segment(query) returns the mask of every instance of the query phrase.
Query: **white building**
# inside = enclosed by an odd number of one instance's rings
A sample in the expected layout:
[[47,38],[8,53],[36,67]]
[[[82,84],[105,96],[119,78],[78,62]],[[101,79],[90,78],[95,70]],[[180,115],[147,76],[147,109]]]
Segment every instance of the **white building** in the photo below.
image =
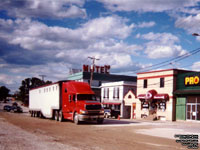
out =
[[102,83],[101,90],[101,95],[102,105],[103,103],[104,107],[109,108],[113,110],[119,110],[120,112],[120,117],[126,118],[130,118],[130,111],[131,113],[130,107],[125,107],[124,102],[124,96],[130,91],[132,91],[135,95],[136,93],[136,86],[137,86],[136,82],[119,81],[119,82]]

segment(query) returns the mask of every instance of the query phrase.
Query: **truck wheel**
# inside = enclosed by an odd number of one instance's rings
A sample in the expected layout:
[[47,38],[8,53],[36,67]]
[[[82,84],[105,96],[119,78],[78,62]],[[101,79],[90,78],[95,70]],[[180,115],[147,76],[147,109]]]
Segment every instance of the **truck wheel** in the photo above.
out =
[[59,116],[58,111],[55,111],[54,116],[54,118],[57,122],[59,119],[58,114]]
[[43,114],[41,113],[43,112],[40,112],[39,116],[42,120],[44,118]]
[[79,121],[77,113],[74,114],[74,119],[73,120],[76,125],[80,124],[79,123]]
[[63,120],[63,115],[62,111],[59,111],[59,115],[58,118],[59,122],[62,122]]
[[33,117],[36,117],[36,113],[37,112],[33,111]]
[[31,113],[31,117],[33,117],[33,111],[29,112]]

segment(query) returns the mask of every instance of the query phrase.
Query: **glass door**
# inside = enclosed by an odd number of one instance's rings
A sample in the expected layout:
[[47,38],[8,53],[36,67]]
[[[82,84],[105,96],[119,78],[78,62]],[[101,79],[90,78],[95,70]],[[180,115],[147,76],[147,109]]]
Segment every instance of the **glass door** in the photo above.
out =
[[200,104],[197,104],[197,113],[196,111],[197,115],[197,120],[200,120]]
[[196,104],[187,104],[187,120],[196,120],[197,113],[196,108]]

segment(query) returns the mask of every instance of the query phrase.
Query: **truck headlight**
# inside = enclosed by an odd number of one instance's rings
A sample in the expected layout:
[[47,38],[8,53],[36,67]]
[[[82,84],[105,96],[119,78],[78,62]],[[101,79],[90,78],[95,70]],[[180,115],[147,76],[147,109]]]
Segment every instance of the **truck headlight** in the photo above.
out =
[[104,114],[104,110],[102,110],[101,109],[100,114]]
[[88,111],[80,110],[80,114],[88,114]]

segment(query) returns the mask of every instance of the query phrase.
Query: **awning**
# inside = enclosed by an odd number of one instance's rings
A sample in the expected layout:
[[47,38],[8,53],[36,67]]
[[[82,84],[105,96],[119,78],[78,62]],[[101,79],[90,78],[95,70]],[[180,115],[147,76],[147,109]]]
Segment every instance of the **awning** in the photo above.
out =
[[137,97],[140,99],[146,99],[146,94],[139,94]]
[[118,103],[106,102],[102,102],[103,105],[120,105],[122,103]]
[[151,90],[149,91],[145,94],[139,94],[138,97],[139,99],[152,100],[157,93],[156,90]]
[[167,94],[156,94],[154,97],[154,99],[159,100],[159,99],[162,100],[169,100],[169,95]]
[[160,93],[158,94],[155,90],[151,90],[149,91],[145,94],[140,94],[138,95],[138,99],[142,100],[146,100],[150,101],[155,99],[156,100],[169,100],[169,95],[166,93]]

